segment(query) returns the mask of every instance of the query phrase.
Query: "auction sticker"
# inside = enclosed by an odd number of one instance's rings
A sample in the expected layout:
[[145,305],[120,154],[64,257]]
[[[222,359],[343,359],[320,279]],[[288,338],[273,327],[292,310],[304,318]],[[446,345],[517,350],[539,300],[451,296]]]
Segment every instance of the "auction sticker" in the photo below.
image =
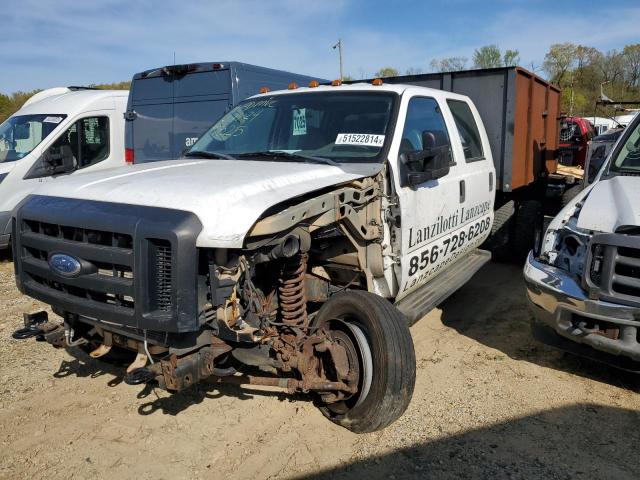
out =
[[293,120],[292,122],[293,126],[293,136],[306,135],[307,133],[306,110],[304,107],[299,109],[293,109]]
[[378,147],[382,147],[385,139],[385,135],[371,134],[345,133],[338,133],[335,143],[337,145],[357,145]]
[[57,116],[48,116],[43,119],[43,123],[52,123],[56,124],[60,123],[63,119],[63,117]]

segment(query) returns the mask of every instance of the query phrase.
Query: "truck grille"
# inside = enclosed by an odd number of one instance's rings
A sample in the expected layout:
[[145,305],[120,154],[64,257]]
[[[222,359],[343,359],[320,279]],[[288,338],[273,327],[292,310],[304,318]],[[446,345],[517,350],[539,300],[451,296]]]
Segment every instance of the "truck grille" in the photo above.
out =
[[151,294],[153,298],[154,303],[158,310],[167,312],[171,310],[172,306],[172,255],[171,246],[169,242],[165,240],[152,240],[150,243],[150,264],[153,270],[151,277],[155,279],[154,290]]
[[194,214],[179,210],[88,200],[32,195],[18,209],[13,223],[14,255],[17,285],[23,293],[53,306],[57,312],[67,315],[76,315],[83,321],[137,329],[164,333],[195,332],[200,328],[200,298],[205,298],[206,284],[201,287],[196,240],[203,227]]
[[591,293],[597,293],[598,297],[604,300],[613,301],[625,304],[640,305],[640,237],[631,235],[613,234],[604,234],[600,235],[594,235],[589,253],[588,268],[586,272],[585,281]]
[[[21,244],[23,248],[22,269],[30,278],[42,288],[56,290],[62,294],[92,302],[113,306],[119,309],[133,309],[135,305],[134,293],[133,244],[131,235],[48,223],[33,220],[23,219],[21,227]],[[54,273],[49,266],[48,261],[51,255],[56,253],[69,254],[82,260],[87,273],[75,278],[65,278]]]

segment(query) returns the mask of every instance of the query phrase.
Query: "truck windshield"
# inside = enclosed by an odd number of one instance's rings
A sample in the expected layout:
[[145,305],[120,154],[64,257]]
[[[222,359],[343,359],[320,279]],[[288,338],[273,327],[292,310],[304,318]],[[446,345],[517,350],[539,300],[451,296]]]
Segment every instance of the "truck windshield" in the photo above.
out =
[[371,162],[379,161],[385,146],[390,140],[388,131],[397,98],[396,94],[388,92],[364,92],[346,91],[340,92],[294,93],[253,98],[241,103],[214,124],[192,147],[187,156],[214,158],[251,158],[253,153],[256,159],[318,161],[325,159],[326,163]]
[[39,114],[35,115],[22,115],[12,116],[0,125],[0,163],[16,161],[25,157],[65,119],[67,115],[57,114]]
[[632,129],[623,140],[623,145],[617,151],[614,157],[610,168],[612,172],[640,174],[640,120],[638,120],[633,127],[626,127]]

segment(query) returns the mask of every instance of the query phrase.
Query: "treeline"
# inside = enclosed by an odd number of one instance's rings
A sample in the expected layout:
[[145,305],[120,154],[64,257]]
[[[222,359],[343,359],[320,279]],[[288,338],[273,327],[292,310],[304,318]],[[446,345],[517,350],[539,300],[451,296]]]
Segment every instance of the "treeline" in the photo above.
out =
[[[611,106],[599,106],[596,113],[600,115],[613,115],[621,112],[615,102],[640,101],[640,44],[627,45],[621,50],[600,51],[595,48],[569,43],[551,45],[541,65],[529,64],[526,68],[544,77],[560,87],[563,91],[561,109],[563,113],[581,116],[591,116],[595,113],[596,101],[600,99],[602,94],[614,102]],[[411,67],[402,73],[393,67],[383,67],[375,73],[375,77],[386,77],[404,74],[409,75],[430,72],[458,71],[473,68],[491,68],[518,65],[520,61],[519,50],[505,50],[503,53],[497,45],[488,45],[475,50],[471,58],[460,57],[437,58],[430,61],[429,68]]]
[[[42,90],[37,89],[36,90],[23,92],[24,91],[15,92],[8,95],[0,94],[0,123],[21,108],[28,98]],[[91,84],[90,87],[102,89],[129,89],[130,83],[128,80],[123,82],[105,84]]]

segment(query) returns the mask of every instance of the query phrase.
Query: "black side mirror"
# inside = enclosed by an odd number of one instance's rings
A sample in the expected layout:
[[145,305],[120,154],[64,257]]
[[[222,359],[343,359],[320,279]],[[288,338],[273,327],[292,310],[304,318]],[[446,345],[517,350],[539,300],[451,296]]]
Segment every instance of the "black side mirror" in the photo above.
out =
[[415,151],[401,154],[399,159],[404,171],[400,176],[400,182],[402,187],[407,186],[415,186],[430,180],[434,180],[446,176],[450,170],[450,149],[449,145],[442,145],[429,147],[423,150]]
[[43,156],[44,167],[49,175],[54,175],[68,173],[76,169],[76,161],[71,148],[67,145],[62,145],[56,153],[52,152],[53,149],[48,150]]

